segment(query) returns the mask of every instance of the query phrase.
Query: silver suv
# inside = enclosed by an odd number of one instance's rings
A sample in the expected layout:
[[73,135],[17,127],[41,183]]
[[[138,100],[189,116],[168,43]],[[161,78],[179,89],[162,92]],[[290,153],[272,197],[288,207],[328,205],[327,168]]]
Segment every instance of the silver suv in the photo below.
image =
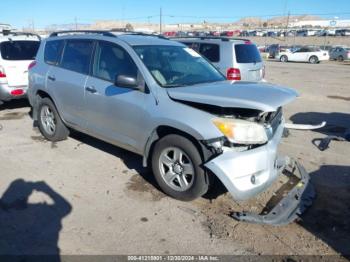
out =
[[198,38],[177,38],[176,40],[184,44],[193,49],[209,60],[221,73],[225,75],[228,80],[239,81],[239,80],[246,81],[262,81],[265,76],[265,67],[257,46],[247,39],[220,37],[202,37]]
[[[236,200],[243,200],[253,197],[269,188],[285,167],[282,160],[277,154],[277,148],[282,136],[284,125],[281,107],[293,100],[298,95],[293,90],[268,84],[245,82],[230,82],[214,67],[197,53],[183,44],[156,36],[126,33],[117,36],[107,31],[72,31],[55,33],[42,42],[37,55],[35,66],[30,69],[28,97],[33,109],[34,122],[47,140],[54,141],[66,139],[72,128],[136,153],[142,155],[144,166],[151,165],[156,179],[161,189],[174,198],[188,201],[199,197],[206,193],[215,175],[221,181]],[[304,194],[309,191],[309,177],[303,168],[299,168],[301,184],[291,192],[282,209],[279,205],[269,216],[260,216],[252,214],[235,214],[235,218],[256,222],[281,224],[294,219],[300,208],[305,208]]]

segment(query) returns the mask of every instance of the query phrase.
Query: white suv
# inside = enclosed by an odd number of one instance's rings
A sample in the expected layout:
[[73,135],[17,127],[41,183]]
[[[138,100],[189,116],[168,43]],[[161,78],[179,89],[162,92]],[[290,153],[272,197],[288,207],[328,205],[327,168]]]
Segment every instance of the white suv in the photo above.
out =
[[28,33],[17,33],[0,33],[0,104],[4,101],[21,98],[25,97],[28,85],[28,68],[34,62],[37,51],[40,45],[40,37],[36,35]]
[[202,37],[198,38],[177,38],[176,40],[190,47],[205,57],[229,80],[240,81],[238,80],[247,81],[263,81],[265,74],[265,68],[259,51],[256,45],[247,39],[220,37]]

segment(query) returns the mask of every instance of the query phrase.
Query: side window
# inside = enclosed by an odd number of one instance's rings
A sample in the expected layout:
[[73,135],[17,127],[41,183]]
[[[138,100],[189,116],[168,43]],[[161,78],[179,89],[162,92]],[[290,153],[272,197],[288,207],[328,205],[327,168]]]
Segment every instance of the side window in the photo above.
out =
[[199,52],[210,61],[213,62],[219,62],[220,60],[220,56],[219,45],[215,44],[210,44],[202,43],[200,46]]
[[99,42],[97,46],[94,59],[93,70],[93,76],[109,81],[114,82],[116,76],[121,75],[131,76],[137,78],[138,69],[136,65],[128,53],[122,48],[114,44],[106,42]]
[[61,67],[70,70],[80,73],[85,74],[89,74],[90,61],[92,53],[93,47],[93,41],[87,40],[68,40],[65,47],[61,63],[60,64]]
[[53,40],[55,41],[50,41],[46,42],[44,54],[44,58],[45,62],[52,65],[56,65],[59,60],[60,56],[61,58],[61,53],[64,45],[64,41],[62,40]]
[[299,53],[309,52],[309,49],[307,48],[301,48],[296,52]]

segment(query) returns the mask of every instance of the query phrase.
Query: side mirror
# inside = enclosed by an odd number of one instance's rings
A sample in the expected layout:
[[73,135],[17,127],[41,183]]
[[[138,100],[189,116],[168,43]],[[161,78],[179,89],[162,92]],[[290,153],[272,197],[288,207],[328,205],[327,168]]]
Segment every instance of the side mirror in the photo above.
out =
[[129,76],[123,75],[117,75],[115,78],[115,84],[117,87],[128,88],[137,89],[138,85],[138,82],[136,77]]

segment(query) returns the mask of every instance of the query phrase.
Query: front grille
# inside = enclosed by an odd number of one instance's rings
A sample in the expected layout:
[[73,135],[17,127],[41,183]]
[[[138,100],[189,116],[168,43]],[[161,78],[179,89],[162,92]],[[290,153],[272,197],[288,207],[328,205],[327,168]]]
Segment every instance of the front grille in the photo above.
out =
[[275,113],[273,117],[270,118],[270,120],[268,124],[270,125],[272,129],[272,133],[275,134],[276,131],[280,125],[282,121],[283,115],[282,108],[280,107]]
[[268,130],[269,136],[270,138],[273,137],[276,132],[282,121],[283,115],[282,109],[280,106],[276,111],[263,114],[260,118],[260,122],[264,124]]

